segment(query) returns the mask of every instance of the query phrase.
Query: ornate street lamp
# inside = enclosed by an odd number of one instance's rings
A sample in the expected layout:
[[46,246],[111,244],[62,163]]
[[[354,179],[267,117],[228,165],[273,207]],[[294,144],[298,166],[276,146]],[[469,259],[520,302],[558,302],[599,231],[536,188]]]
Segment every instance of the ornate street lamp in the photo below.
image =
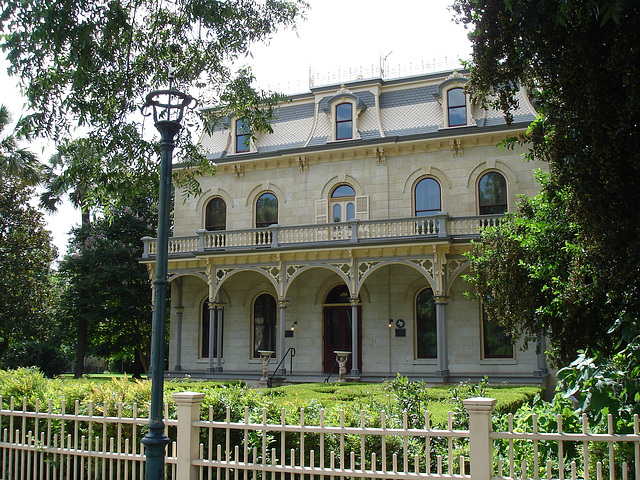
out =
[[152,326],[151,365],[151,376],[152,384],[149,429],[148,434],[141,440],[146,448],[146,480],[157,480],[165,478],[164,471],[165,449],[170,440],[164,433],[163,410],[164,354],[165,321],[167,288],[169,220],[171,189],[172,161],[175,135],[179,132],[185,108],[195,108],[197,101],[189,95],[173,89],[174,69],[169,69],[169,89],[153,91],[148,94],[140,112],[145,116],[150,116],[148,110],[151,106],[156,129],[161,133],[160,154],[160,173],[156,268],[156,274],[154,284],[154,308]]

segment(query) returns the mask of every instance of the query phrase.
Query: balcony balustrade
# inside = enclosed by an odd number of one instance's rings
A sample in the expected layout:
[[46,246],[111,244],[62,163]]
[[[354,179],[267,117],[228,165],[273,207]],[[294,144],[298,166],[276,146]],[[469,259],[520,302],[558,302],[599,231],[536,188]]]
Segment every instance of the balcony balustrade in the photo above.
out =
[[[352,220],[347,222],[285,226],[278,225],[262,228],[216,231],[198,230],[196,235],[169,237],[169,257],[259,248],[283,249],[305,247],[328,247],[348,243],[360,244],[406,240],[438,240],[472,238],[479,236],[483,228],[499,224],[504,215],[492,215],[452,217],[445,213],[426,217],[412,217],[381,220]],[[157,243],[155,238],[145,237],[143,258],[147,259],[155,257]]]

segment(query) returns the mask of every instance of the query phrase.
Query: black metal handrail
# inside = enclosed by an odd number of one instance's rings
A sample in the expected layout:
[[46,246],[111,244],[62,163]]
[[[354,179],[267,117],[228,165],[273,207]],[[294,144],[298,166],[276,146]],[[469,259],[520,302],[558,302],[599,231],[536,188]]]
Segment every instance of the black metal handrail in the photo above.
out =
[[[295,348],[290,346],[276,367],[274,371],[267,380],[267,386],[270,388],[272,385],[272,380],[279,370],[281,366],[289,355],[290,361],[290,365],[289,374],[293,373],[292,372],[292,364],[293,358],[296,354]],[[286,369],[285,372],[286,375]]]
[[337,360],[336,362],[333,366],[327,377],[325,378],[324,383],[329,383],[329,380],[333,373],[335,372],[336,368],[338,365]]

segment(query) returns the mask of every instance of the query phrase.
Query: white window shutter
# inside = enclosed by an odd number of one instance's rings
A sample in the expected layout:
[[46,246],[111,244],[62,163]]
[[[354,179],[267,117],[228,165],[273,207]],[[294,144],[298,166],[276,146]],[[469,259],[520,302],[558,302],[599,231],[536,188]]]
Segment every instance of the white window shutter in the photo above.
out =
[[369,220],[369,196],[355,196],[355,214],[357,219],[362,220]]
[[316,224],[328,223],[328,199],[322,199],[320,200],[316,200],[315,205],[315,218]]

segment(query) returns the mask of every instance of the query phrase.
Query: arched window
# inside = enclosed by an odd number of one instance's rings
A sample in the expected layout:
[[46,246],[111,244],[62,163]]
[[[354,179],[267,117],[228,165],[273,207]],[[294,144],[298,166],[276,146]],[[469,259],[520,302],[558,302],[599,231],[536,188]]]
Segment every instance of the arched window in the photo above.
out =
[[235,125],[235,152],[238,153],[248,152],[250,149],[250,129],[249,122],[245,119],[237,119]]
[[276,303],[274,297],[267,292],[258,296],[254,302],[253,311],[253,358],[260,358],[259,350],[276,351]]
[[266,227],[270,225],[278,223],[278,202],[276,196],[271,193],[263,193],[258,199],[256,203],[256,228]]
[[453,88],[447,91],[447,103],[448,125],[449,127],[458,126],[463,126],[467,124],[467,111],[465,94],[462,88]]
[[[217,357],[218,316],[216,310],[210,311],[208,300],[205,300],[202,307],[201,328],[201,358],[209,358],[209,342],[210,320],[210,315],[214,314],[213,346],[212,344],[213,357]],[[221,348],[221,357],[223,354],[223,348]],[[222,327],[224,327],[224,323],[222,320]],[[222,310],[222,315],[225,310]]]
[[222,198],[217,197],[210,200],[207,204],[205,214],[205,229],[209,231],[217,231],[226,229],[226,204]]
[[478,185],[479,203],[479,214],[484,215],[501,214],[507,212],[507,191],[505,178],[502,174],[495,172],[489,172],[481,177]]
[[435,299],[431,288],[425,288],[420,292],[416,298],[416,336],[417,358],[437,358],[437,334],[436,311]]
[[351,103],[341,103],[335,107],[336,121],[336,140],[349,139],[353,138],[353,120],[352,109],[353,107]]
[[431,178],[421,179],[415,187],[415,216],[424,216],[433,215],[441,211],[441,192],[439,183],[435,180]]
[[486,359],[497,358],[514,358],[514,346],[509,336],[505,327],[499,325],[488,321],[484,303],[481,307],[483,340],[483,353],[482,357]]
[[340,284],[333,288],[327,295],[324,303],[333,305],[334,304],[350,304],[350,292],[348,287],[344,284]]
[[331,222],[343,222],[355,218],[355,190],[349,185],[343,184],[334,189],[331,195]]

